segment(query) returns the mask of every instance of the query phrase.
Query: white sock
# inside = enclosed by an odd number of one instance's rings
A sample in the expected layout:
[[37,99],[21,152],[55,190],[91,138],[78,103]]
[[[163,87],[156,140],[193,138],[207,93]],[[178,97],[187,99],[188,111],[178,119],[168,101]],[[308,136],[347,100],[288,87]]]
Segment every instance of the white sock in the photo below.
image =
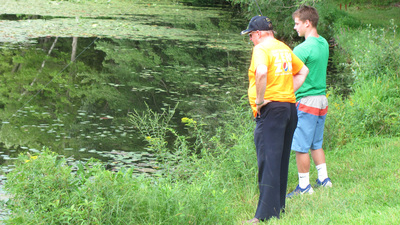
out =
[[298,173],[299,177],[299,184],[300,188],[304,189],[305,188],[310,184],[309,179],[309,172],[305,173]]
[[326,178],[328,178],[326,163],[322,163],[324,164],[317,165],[316,168],[318,172],[318,177],[319,181],[323,182]]

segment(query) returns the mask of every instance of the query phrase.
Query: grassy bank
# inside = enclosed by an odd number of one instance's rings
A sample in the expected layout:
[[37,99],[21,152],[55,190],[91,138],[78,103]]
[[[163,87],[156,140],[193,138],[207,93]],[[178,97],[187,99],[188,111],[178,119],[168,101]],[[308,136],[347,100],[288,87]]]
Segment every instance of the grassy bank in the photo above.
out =
[[[400,17],[399,19],[400,11],[400,3],[393,3],[382,6],[371,4],[367,4],[353,3],[346,9],[342,5],[342,10],[353,16],[358,19],[364,24],[371,24],[378,27],[385,27],[390,19],[394,19],[394,23],[398,26],[400,26]],[[338,1],[336,4],[337,5],[341,4]]]
[[[313,195],[301,196],[300,198],[290,199],[288,203],[288,212],[283,219],[275,224],[391,224],[395,224],[400,218],[398,191],[400,178],[400,164],[397,159],[399,155],[400,139],[384,139],[379,138],[363,139],[344,146],[340,149],[335,151],[327,151],[326,153],[329,170],[329,175],[333,180],[334,187],[330,189],[317,189]],[[297,180],[296,174],[292,173],[291,182],[292,186],[296,184]],[[317,175],[314,169],[310,176],[316,179]],[[293,173],[296,168],[293,159],[291,166]]]
[[[252,127],[251,123],[240,126],[241,132],[228,128],[232,135],[237,135],[238,144],[226,151],[215,156],[204,154],[202,159],[193,159],[185,162],[186,171],[179,178],[171,174],[160,177],[133,176],[130,170],[116,173],[104,170],[101,165],[94,165],[83,170],[79,166],[77,172],[71,173],[71,166],[67,165],[64,159],[47,152],[38,156],[23,156],[19,165],[8,177],[7,188],[15,196],[7,204],[13,213],[8,224],[193,224],[240,224],[241,221],[252,217],[257,203],[256,161],[251,132]],[[400,138],[382,138],[378,137],[355,141],[345,145],[340,149],[327,151],[329,174],[334,183],[334,187],[329,189],[317,189],[315,193],[288,200],[287,211],[280,220],[273,219],[268,224],[395,224],[400,218],[400,200],[397,196],[400,173],[399,150]],[[290,164],[289,188],[298,184],[294,154]],[[310,175],[313,180],[317,175],[314,168]]]

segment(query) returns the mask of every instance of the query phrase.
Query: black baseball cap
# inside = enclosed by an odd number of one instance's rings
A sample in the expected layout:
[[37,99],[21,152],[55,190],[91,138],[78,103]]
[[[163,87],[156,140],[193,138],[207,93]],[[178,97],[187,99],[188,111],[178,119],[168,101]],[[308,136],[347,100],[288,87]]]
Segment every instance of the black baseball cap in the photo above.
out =
[[264,31],[273,30],[273,27],[271,21],[268,17],[264,16],[261,16],[257,15],[259,16],[254,16],[250,21],[248,26],[246,30],[241,31],[241,35],[244,35],[250,33],[250,32],[259,30],[260,31]]

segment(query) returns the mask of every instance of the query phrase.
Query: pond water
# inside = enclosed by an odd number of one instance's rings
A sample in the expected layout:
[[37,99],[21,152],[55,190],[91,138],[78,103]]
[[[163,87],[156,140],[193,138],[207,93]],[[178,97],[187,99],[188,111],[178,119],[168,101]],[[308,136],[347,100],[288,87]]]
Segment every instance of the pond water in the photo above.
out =
[[[247,72],[252,46],[247,36],[239,36],[240,31],[247,25],[247,21],[240,20],[232,9],[187,6],[180,4],[147,3],[140,1],[134,3],[122,1],[116,5],[108,1],[82,2],[35,0],[2,0],[0,7],[0,23],[3,28],[0,33],[0,161],[3,173],[13,169],[13,161],[20,152],[41,152],[44,147],[74,160],[86,161],[93,156],[107,163],[110,170],[117,170],[124,166],[135,166],[138,172],[155,172],[156,156],[147,147],[147,142],[130,121],[130,112],[144,113],[150,110],[160,113],[176,108],[170,126],[181,134],[188,133],[180,118],[187,117],[206,124],[205,129],[212,130],[223,125],[218,117],[247,93]],[[329,73],[328,81],[337,82],[333,74]]]
[[[20,152],[40,152],[45,147],[67,157],[84,161],[94,157],[108,163],[110,169],[117,170],[125,165],[134,165],[139,171],[150,173],[155,166],[155,154],[146,148],[146,142],[129,120],[129,112],[145,112],[148,108],[161,113],[177,106],[171,124],[180,134],[187,132],[180,118],[187,117],[204,121],[210,129],[218,124],[218,115],[229,107],[229,101],[236,101],[247,92],[247,70],[251,47],[247,38],[239,35],[244,22],[236,20],[232,13],[221,8],[192,7],[181,5],[170,5],[138,4],[132,12],[112,10],[108,12],[79,15],[73,10],[68,14],[57,8],[35,14],[25,8],[18,7],[21,12],[17,14],[12,8],[0,9],[0,23],[8,29],[0,34],[0,72],[0,119],[0,161],[4,173],[12,169],[14,160]],[[18,1],[5,0],[10,6]],[[161,12],[172,10],[169,14],[161,15]],[[67,5],[74,10],[77,5]]]

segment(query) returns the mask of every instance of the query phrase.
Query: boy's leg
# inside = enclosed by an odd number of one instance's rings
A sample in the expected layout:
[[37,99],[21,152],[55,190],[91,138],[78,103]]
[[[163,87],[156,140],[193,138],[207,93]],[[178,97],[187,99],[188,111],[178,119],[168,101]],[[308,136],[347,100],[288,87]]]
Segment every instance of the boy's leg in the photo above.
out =
[[309,179],[310,161],[309,153],[296,152],[296,161],[299,177],[299,187],[303,189],[304,189],[310,184]]

